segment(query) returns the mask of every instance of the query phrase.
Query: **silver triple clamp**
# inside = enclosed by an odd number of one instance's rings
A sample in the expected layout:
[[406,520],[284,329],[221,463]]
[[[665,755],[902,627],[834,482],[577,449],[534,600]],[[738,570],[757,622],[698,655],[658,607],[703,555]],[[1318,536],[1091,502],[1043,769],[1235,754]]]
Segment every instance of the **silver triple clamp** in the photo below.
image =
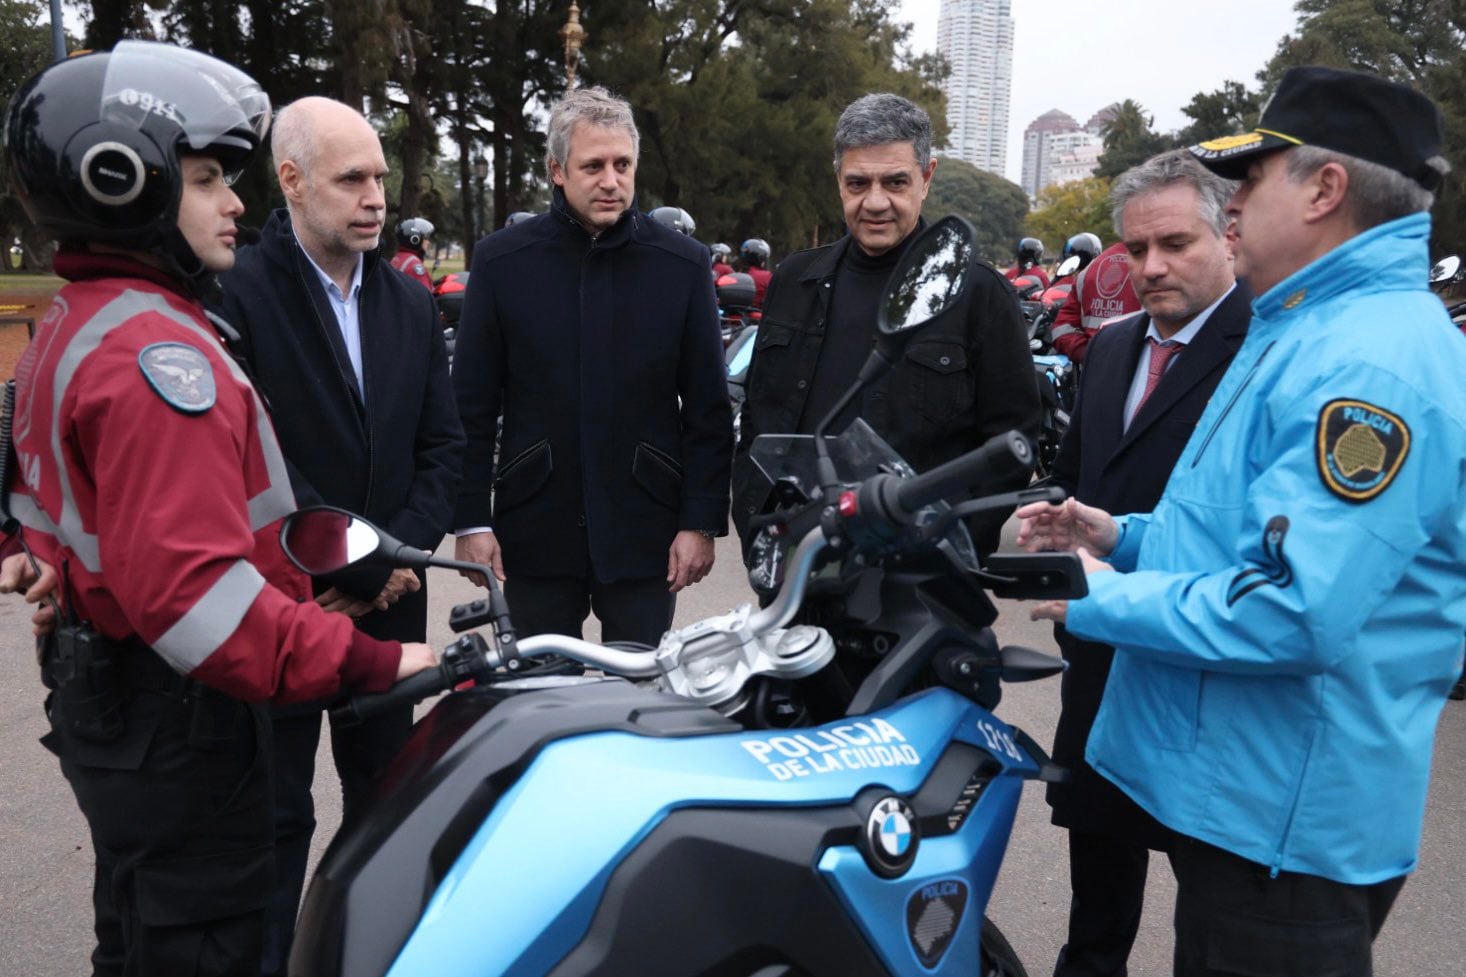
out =
[[727,707],[730,712],[743,705],[739,696],[750,679],[760,675],[791,679],[806,677],[827,665],[835,655],[835,642],[824,628],[806,625],[775,629],[758,636],[748,626],[754,610],[746,603],[729,612],[665,633],[654,655],[661,674],[657,683],[661,689],[714,708]]

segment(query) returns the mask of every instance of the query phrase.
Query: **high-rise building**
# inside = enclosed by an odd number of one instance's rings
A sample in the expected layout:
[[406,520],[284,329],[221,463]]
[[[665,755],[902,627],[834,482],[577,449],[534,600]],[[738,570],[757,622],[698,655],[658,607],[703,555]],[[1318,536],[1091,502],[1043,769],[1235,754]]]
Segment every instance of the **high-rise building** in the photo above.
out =
[[943,0],[939,13],[937,47],[952,69],[943,85],[948,105],[949,138],[942,154],[961,159],[993,173],[1005,177],[1011,84],[1014,30],[1011,15],[1011,0]]
[[1047,187],[1075,181],[1092,175],[1103,151],[1102,131],[1105,125],[1113,116],[1114,105],[1098,110],[1083,128],[1067,113],[1054,109],[1038,117],[1025,129],[1020,183],[1032,201],[1036,201],[1040,191]]

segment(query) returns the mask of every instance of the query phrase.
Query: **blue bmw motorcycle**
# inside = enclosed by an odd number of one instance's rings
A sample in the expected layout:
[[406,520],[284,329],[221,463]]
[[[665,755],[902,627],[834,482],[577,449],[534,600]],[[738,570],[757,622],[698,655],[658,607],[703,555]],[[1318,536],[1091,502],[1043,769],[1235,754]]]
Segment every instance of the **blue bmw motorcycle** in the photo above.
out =
[[[715,977],[854,977],[858,975],[1024,975],[1022,964],[986,912],[1025,780],[1060,775],[1034,741],[993,714],[1003,682],[1055,675],[1063,663],[1028,649],[999,647],[990,628],[997,614],[988,596],[1072,597],[1083,595],[1083,570],[1071,554],[996,556],[980,567],[962,517],[1052,495],[1044,488],[948,504],[1004,467],[1032,468],[1032,449],[1022,436],[1009,434],[926,474],[916,475],[861,421],[840,436],[760,437],[754,458],[771,481],[774,506],[761,520],[750,577],[764,602],[670,631],[656,649],[599,645],[559,635],[517,639],[501,591],[453,610],[452,627],[466,633],[444,652],[441,666],[343,707],[357,714],[454,687],[425,717],[385,775],[372,811],[335,838],[309,888],[289,969],[297,977],[663,975]],[[957,301],[972,269],[970,227],[952,217],[929,228],[898,265],[878,317],[883,336],[861,383],[877,377],[910,332]],[[286,552],[311,574],[374,558],[402,566],[461,566],[402,545],[346,512],[317,508],[298,513],[286,523]],[[552,655],[576,660],[601,675],[531,675],[536,661]]]

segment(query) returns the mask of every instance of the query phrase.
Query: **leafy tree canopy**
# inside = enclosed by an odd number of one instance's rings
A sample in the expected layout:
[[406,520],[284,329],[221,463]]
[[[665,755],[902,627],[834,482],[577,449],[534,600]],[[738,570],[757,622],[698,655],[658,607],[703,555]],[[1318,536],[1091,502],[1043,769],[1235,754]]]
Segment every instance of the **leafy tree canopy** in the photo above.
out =
[[1007,261],[1017,239],[1023,235],[1024,221],[1028,214],[1028,200],[1021,186],[957,158],[941,158],[922,212],[929,222],[955,213],[968,220],[977,231],[977,252],[998,265]]
[[1101,132],[1104,142],[1104,149],[1094,176],[1111,179],[1171,146],[1172,140],[1153,131],[1153,116],[1132,99],[1126,99],[1115,107],[1114,114],[1104,125]]
[[[25,0],[0,0],[0,109],[7,105],[22,84],[52,60],[53,52],[49,18],[42,18],[43,5]],[[12,194],[8,166],[0,154],[0,274],[11,271],[10,244],[18,237],[23,241],[26,268],[42,267],[49,261],[47,243],[43,237],[33,232],[17,198]]]
[[1416,87],[1436,101],[1445,116],[1445,156],[1454,166],[1433,207],[1433,253],[1466,253],[1466,4],[1458,0],[1300,0],[1294,5],[1300,17],[1298,29],[1280,41],[1276,54],[1258,75],[1264,93],[1271,93],[1287,68],[1308,63],[1370,71]]
[[1028,215],[1026,233],[1042,240],[1048,253],[1058,253],[1069,237],[1081,232],[1090,232],[1099,236],[1103,242],[1110,243],[1117,239],[1112,223],[1109,199],[1110,179],[1094,175],[1085,179],[1047,188],[1040,193],[1037,208]]

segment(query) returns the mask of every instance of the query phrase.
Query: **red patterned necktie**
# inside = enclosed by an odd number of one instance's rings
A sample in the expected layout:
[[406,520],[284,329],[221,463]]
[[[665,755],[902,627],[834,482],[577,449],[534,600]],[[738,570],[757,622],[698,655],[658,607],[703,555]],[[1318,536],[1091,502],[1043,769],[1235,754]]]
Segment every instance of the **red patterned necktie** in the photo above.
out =
[[1158,385],[1165,372],[1169,361],[1185,347],[1183,343],[1173,341],[1159,342],[1152,336],[1148,336],[1147,341],[1150,347],[1150,357],[1146,382],[1142,395],[1134,413],[1137,415]]

